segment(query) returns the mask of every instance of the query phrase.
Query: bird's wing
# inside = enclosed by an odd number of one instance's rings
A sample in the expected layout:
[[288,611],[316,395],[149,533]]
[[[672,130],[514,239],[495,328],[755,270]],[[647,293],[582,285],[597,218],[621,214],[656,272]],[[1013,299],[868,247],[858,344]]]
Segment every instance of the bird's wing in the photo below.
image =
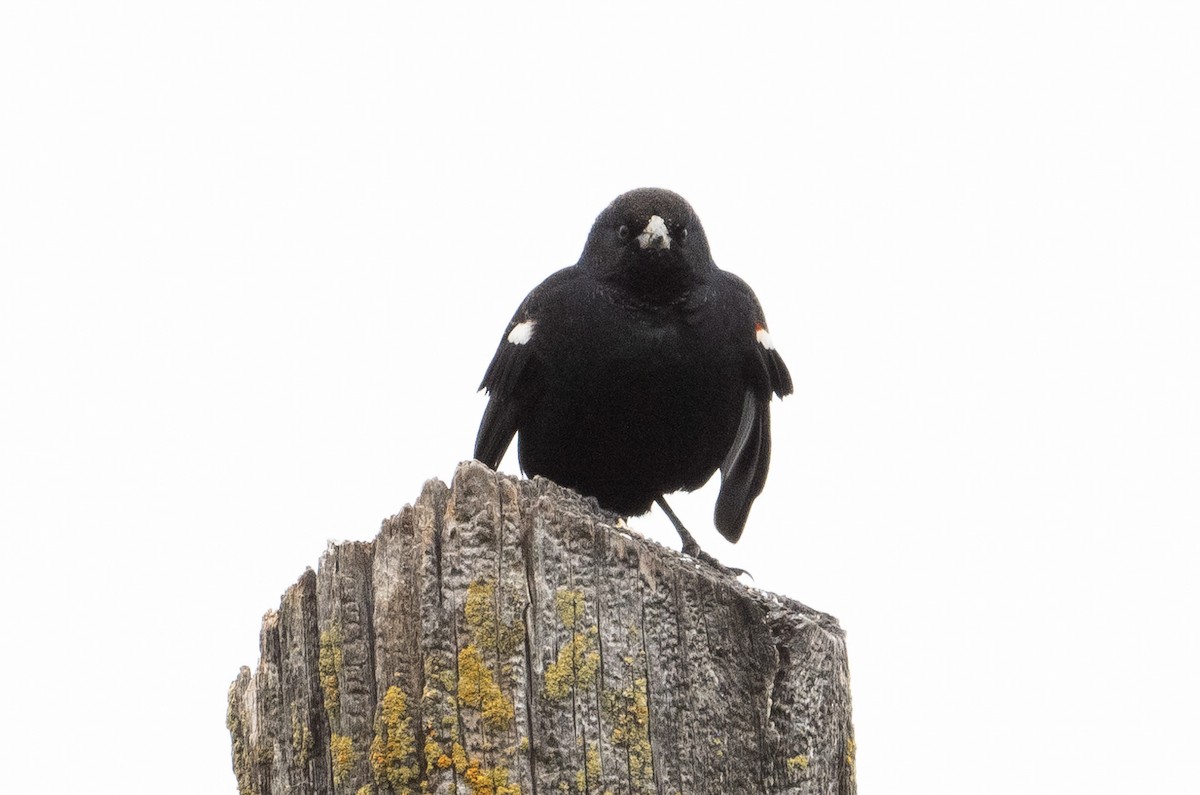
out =
[[775,348],[767,329],[762,309],[748,286],[734,275],[727,274],[744,300],[744,312],[755,320],[752,324],[741,324],[748,334],[753,332],[752,354],[746,358],[747,385],[740,420],[734,440],[721,465],[722,482],[714,512],[714,524],[729,542],[736,542],[742,533],[753,501],[762,492],[769,468],[770,450],[770,402],[772,393],[781,397],[793,392],[793,383],[788,368]]
[[735,544],[742,534],[753,501],[763,489],[768,469],[770,453],[769,402],[758,396],[753,389],[746,389],[740,421],[734,441],[721,466],[722,480],[714,511],[714,524],[724,537]]
[[486,390],[490,396],[476,437],[474,457],[494,469],[498,466],[517,431],[521,417],[528,401],[521,386],[524,379],[528,377],[532,355],[532,338],[520,341],[536,325],[536,321],[523,319],[521,310],[509,324],[479,387]]
[[527,412],[537,401],[540,391],[536,352],[540,345],[538,334],[538,311],[548,294],[570,277],[572,269],[565,269],[553,275],[531,292],[522,303],[508,325],[493,358],[486,371],[479,388],[488,392],[489,397],[476,438],[474,457],[494,469],[498,466]]

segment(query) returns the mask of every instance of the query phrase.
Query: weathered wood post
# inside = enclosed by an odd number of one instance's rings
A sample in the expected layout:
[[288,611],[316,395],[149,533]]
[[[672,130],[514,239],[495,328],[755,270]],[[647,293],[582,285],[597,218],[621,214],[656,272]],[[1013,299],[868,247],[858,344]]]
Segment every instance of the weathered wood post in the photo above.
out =
[[258,669],[243,668],[229,690],[228,719],[239,791],[244,795],[293,793],[515,795],[654,793],[854,793],[854,754],[846,648],[836,620],[788,599],[752,590],[671,551],[606,524],[594,504],[545,480],[518,481],[471,461],[460,466],[450,487],[430,480],[415,503],[387,521],[375,541],[330,545],[315,574],[308,569],[263,619]]

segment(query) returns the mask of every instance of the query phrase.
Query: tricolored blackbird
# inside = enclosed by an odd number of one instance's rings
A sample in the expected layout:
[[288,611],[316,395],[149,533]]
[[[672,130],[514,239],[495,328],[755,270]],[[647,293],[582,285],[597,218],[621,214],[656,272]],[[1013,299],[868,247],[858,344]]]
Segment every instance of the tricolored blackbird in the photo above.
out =
[[763,491],[770,455],[769,415],[771,394],[786,396],[794,388],[787,368],[772,343],[760,305],[746,282],[714,264],[701,222],[684,198],[664,189],[637,189],[619,196],[595,220],[578,263],[551,275],[527,296],[508,325],[480,386],[490,395],[476,439],[475,458],[495,469],[517,433],[520,468],[596,498],[600,506],[622,516],[643,515],[657,502],[680,532],[685,552],[722,568],[702,551],[665,502],[663,494],[702,487],[719,468],[723,478],[714,513],[715,527],[732,543],[741,537],[753,499]]

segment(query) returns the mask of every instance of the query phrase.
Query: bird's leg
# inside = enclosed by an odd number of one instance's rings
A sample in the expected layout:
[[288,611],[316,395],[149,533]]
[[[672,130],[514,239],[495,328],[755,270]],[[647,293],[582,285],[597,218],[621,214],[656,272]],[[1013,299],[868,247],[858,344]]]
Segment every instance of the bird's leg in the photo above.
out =
[[666,502],[663,496],[656,498],[656,502],[670,520],[680,537],[683,543],[682,551],[687,555],[698,558],[702,551],[697,542]]
[[697,542],[666,502],[664,496],[659,496],[655,501],[669,519],[681,538],[683,553],[700,561],[721,572],[735,577],[746,572],[740,569],[725,566],[712,556],[702,550]]

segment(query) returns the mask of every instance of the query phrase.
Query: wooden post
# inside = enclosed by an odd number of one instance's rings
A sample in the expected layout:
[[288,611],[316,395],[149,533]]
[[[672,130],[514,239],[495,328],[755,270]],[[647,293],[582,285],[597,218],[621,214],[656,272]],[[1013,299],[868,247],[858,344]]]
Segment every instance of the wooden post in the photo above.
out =
[[415,503],[386,521],[375,541],[331,544],[315,573],[308,569],[263,619],[258,669],[243,668],[229,690],[228,717],[235,773],[241,795],[427,793],[470,795],[814,793],[854,794],[854,748],[845,642],[836,620],[783,597],[752,590],[661,546],[614,528],[592,502],[542,479],[516,480],[469,461],[460,466],[450,487],[430,480]]

